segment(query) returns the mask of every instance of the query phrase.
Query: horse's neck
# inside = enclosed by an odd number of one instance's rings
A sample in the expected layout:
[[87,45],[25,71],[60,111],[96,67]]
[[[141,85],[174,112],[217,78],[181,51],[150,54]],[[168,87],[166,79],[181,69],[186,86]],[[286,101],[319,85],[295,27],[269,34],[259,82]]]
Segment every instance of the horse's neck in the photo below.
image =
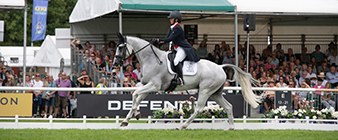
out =
[[[148,46],[142,50],[140,52],[139,50],[146,46],[149,42],[143,40],[138,38],[133,37],[129,37],[129,41],[128,38],[127,41],[132,45],[134,52],[137,51],[139,51],[138,53],[135,54],[141,66],[141,69],[145,64],[149,63],[153,63],[157,61],[157,59],[151,48],[151,46]],[[156,53],[158,57],[161,57],[165,52],[160,50],[155,47],[153,49],[155,53]]]

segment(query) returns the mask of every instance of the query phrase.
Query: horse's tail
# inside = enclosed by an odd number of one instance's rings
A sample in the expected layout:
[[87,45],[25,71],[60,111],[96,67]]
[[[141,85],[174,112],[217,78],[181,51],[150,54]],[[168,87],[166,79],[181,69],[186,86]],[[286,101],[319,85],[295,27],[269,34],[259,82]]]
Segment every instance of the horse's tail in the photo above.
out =
[[259,81],[255,80],[251,75],[251,74],[245,72],[238,67],[234,65],[230,64],[223,64],[222,67],[230,67],[235,70],[233,79],[236,79],[239,83],[242,89],[242,93],[244,98],[251,106],[255,108],[258,107],[258,106],[261,101],[262,95],[256,95],[253,93],[251,83],[257,86]]

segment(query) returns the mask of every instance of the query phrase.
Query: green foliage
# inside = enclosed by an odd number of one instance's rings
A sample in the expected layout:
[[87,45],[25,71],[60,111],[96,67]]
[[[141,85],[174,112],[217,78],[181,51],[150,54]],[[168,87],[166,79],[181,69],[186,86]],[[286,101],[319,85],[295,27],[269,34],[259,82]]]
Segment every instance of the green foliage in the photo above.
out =
[[[11,10],[11,11],[0,13],[0,20],[4,20],[4,24],[5,29],[4,34],[4,42],[0,42],[0,46],[23,46],[24,22],[24,10]],[[77,1],[78,0],[50,0],[48,6],[47,20],[46,35],[55,35],[55,28],[69,28],[69,17]],[[27,13],[27,45],[29,46],[31,43],[32,16],[33,0],[27,0],[28,7],[30,8]],[[42,40],[36,41],[34,43],[35,46],[40,46],[43,41]]]

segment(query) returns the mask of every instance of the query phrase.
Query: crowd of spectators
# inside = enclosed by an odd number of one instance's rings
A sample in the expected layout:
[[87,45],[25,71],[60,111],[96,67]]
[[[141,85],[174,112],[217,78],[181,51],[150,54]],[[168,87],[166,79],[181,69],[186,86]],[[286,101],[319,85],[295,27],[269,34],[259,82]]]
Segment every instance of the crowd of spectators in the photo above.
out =
[[[326,51],[321,51],[320,45],[316,45],[315,50],[309,54],[307,48],[303,47],[301,54],[294,54],[292,48],[288,48],[286,54],[282,48],[282,44],[278,43],[273,51],[273,45],[268,45],[262,52],[262,54],[256,53],[254,45],[249,44],[249,73],[259,82],[258,86],[262,87],[281,88],[338,88],[338,74],[337,70],[338,62],[337,49],[336,45],[331,42]],[[22,83],[22,86],[31,87],[56,87],[101,88],[105,88],[108,80],[110,81],[112,87],[138,87],[142,86],[140,79],[141,67],[136,57],[134,56],[128,58],[123,65],[122,78],[120,68],[113,66],[113,62],[116,49],[116,45],[114,41],[110,41],[108,45],[103,45],[99,48],[87,41],[83,48],[78,38],[71,42],[72,47],[81,52],[82,59],[90,62],[99,72],[107,74],[108,78],[100,78],[98,84],[95,84],[85,68],[81,69],[81,75],[73,81],[63,71],[56,80],[52,75],[45,75],[37,73],[32,77],[26,75],[26,81]],[[39,115],[43,116],[63,117],[71,117],[71,106],[70,101],[76,98],[76,94],[133,94],[129,91],[124,92],[88,91],[75,92],[57,91],[25,91],[33,94],[33,117]],[[221,41],[221,45],[216,44],[213,52],[208,52],[206,42],[202,41],[196,51],[200,58],[209,60],[218,64],[235,64],[235,56],[238,55],[239,61],[239,67],[246,72],[246,48],[247,44],[242,45],[238,44],[238,54],[235,54],[235,47],[231,48],[225,41]],[[0,84],[6,86],[14,86],[13,77],[1,61],[0,63]],[[335,99],[332,92],[317,92],[314,93],[325,107],[335,107]],[[266,91],[264,97],[262,106],[266,108],[266,114],[273,107],[274,91]],[[309,93],[305,92],[292,92],[293,109],[299,108],[298,101],[305,99],[309,99]],[[168,93],[160,92],[155,92],[150,94],[194,94],[199,92],[195,90],[185,92],[172,92]],[[230,79],[233,80],[233,69],[224,69]],[[225,87],[230,86],[234,86],[234,82],[226,82]],[[224,94],[235,94],[237,91],[225,91]],[[124,82],[120,86],[120,80]],[[14,91],[4,91],[8,93]],[[68,105],[68,114],[66,109]],[[57,114],[64,114],[60,116]]]

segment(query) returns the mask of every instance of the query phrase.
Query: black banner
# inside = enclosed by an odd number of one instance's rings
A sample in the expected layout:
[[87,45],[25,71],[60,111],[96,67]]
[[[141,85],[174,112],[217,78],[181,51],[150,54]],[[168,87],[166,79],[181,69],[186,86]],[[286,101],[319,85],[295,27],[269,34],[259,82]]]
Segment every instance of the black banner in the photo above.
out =
[[[85,115],[88,117],[106,116],[113,117],[117,115],[121,117],[125,117],[131,108],[132,102],[132,95],[107,95],[85,94],[78,95],[77,110],[77,117],[81,117]],[[178,101],[184,101],[189,99],[191,95],[161,95],[149,94],[141,103],[138,108],[140,110],[143,117],[149,116],[153,116],[153,111],[164,108],[164,107],[181,108],[182,106]],[[227,94],[229,95],[224,96],[233,106],[234,117],[242,117],[243,115],[244,104],[244,100],[242,95],[233,95]],[[215,105],[216,103],[209,99],[206,105],[211,104]]]
[[280,106],[284,106],[288,107],[286,108],[287,110],[292,111],[292,103],[291,99],[292,101],[291,91],[276,91],[275,94],[275,109],[279,108]]

